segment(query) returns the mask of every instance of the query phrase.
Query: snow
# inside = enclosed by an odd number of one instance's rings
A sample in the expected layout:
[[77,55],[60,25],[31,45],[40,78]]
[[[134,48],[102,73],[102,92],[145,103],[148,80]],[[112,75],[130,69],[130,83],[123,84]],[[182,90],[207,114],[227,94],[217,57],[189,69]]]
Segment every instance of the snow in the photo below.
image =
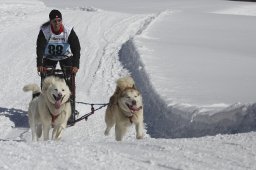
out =
[[[160,2],[156,0],[127,1],[115,0],[106,1],[100,0],[74,1],[62,0],[51,1],[25,0],[0,0],[0,30],[1,50],[0,113],[0,169],[39,169],[196,169],[256,169],[256,132],[256,108],[254,90],[256,84],[255,55],[254,40],[256,7],[255,3],[247,2],[213,0],[172,0],[164,0]],[[48,14],[52,8],[59,8],[63,14],[64,22],[68,25],[73,26],[79,37],[82,49],[81,54],[81,67],[77,76],[77,101],[96,103],[107,103],[115,88],[115,81],[120,77],[131,74],[143,95],[145,116],[146,132],[144,140],[136,140],[134,128],[130,129],[122,142],[115,142],[112,129],[110,137],[105,137],[104,108],[98,111],[86,121],[78,122],[75,126],[65,129],[62,141],[46,141],[32,142],[27,117],[27,110],[31,95],[23,92],[22,87],[28,83],[40,83],[40,78],[36,72],[36,63],[35,44],[40,25],[48,19]],[[77,109],[83,114],[90,112],[90,107],[82,104],[77,104]]]

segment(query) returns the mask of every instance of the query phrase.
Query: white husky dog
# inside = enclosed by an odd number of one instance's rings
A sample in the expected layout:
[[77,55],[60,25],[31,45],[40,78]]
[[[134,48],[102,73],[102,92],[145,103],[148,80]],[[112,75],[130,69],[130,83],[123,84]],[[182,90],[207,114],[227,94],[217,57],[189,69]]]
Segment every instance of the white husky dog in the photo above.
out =
[[128,127],[129,127],[133,124],[135,124],[136,132],[136,138],[138,139],[142,139],[144,134],[143,133],[144,126],[143,121],[143,110],[142,97],[139,91],[136,89],[134,81],[131,77],[125,77],[117,80],[117,84],[115,92],[110,99],[109,104],[106,110],[105,116],[105,120],[106,126],[105,135],[109,135],[111,129],[115,124],[115,136],[117,141],[121,141],[124,136],[126,132]]
[[49,140],[49,132],[52,126],[53,128],[52,139],[57,140],[61,139],[63,129],[65,129],[67,125],[67,122],[71,114],[71,105],[69,100],[71,93],[64,79],[61,79],[57,77],[52,76],[45,78],[43,82],[42,91],[41,91],[39,86],[35,84],[29,84],[24,86],[23,89],[25,92],[32,91],[33,97],[29,105],[28,111],[29,117],[29,122],[32,133],[32,141],[38,141],[43,132],[43,140]]

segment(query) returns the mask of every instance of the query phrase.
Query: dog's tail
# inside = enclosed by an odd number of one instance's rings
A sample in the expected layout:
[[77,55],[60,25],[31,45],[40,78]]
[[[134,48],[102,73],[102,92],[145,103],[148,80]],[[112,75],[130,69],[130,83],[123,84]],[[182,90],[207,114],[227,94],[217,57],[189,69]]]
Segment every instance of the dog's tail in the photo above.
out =
[[23,88],[24,93],[25,92],[32,91],[33,97],[33,98],[41,94],[41,90],[39,86],[36,84],[27,84],[29,85],[25,85]]
[[117,85],[121,91],[125,89],[126,88],[132,88],[136,89],[135,84],[135,83],[132,77],[129,76],[121,78],[116,81]]

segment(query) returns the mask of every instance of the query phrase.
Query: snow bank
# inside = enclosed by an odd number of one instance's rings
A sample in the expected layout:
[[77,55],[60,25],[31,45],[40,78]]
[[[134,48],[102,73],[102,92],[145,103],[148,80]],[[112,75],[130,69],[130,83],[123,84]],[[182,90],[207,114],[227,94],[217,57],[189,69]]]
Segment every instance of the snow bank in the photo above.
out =
[[198,137],[208,135],[240,133],[256,130],[256,104],[236,104],[228,106],[226,105],[214,105],[205,107],[201,107],[184,104],[179,104],[167,105],[165,101],[160,96],[153,87],[151,82],[153,81],[147,73],[146,69],[140,58],[140,53],[136,44],[136,39],[129,39],[122,47],[119,53],[120,60],[126,69],[130,71],[132,76],[133,76],[138,87],[142,93],[144,102],[145,122],[147,125],[149,136],[156,138],[177,138]]

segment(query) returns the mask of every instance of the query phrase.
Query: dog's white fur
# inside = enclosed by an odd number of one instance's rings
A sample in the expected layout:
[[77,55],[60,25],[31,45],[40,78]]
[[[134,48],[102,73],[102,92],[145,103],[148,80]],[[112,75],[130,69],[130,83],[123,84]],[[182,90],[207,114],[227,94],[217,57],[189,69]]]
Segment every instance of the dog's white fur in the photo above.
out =
[[35,84],[29,84],[24,86],[23,89],[26,92],[31,90],[33,94],[40,93],[39,97],[32,98],[31,102],[30,102],[28,110],[29,118],[29,122],[32,133],[32,140],[37,142],[43,133],[43,140],[49,140],[49,132],[52,126],[53,128],[52,139],[57,140],[61,138],[63,130],[67,127],[67,122],[71,114],[71,106],[69,100],[71,93],[68,86],[66,85],[65,80],[52,76],[49,77],[45,78],[43,82],[42,91],[41,91],[39,86]]
[[126,132],[128,127],[129,127],[133,124],[135,124],[136,132],[136,138],[138,139],[142,139],[144,134],[143,129],[144,129],[143,118],[143,110],[142,97],[139,91],[136,89],[134,81],[129,75],[128,77],[124,77],[117,80],[117,84],[116,89],[114,93],[111,97],[109,101],[109,104],[106,110],[105,116],[105,120],[106,126],[105,135],[109,135],[111,129],[115,124],[115,137],[117,141],[121,141],[123,138]]

